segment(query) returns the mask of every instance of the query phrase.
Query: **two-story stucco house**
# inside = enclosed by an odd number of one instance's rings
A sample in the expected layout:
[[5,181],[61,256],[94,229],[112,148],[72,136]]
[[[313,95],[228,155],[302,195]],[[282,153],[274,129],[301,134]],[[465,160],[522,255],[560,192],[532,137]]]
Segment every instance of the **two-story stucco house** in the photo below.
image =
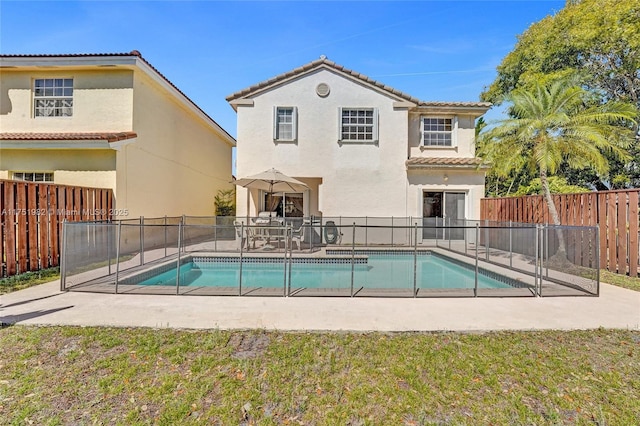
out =
[[14,179],[51,182],[70,185],[112,188],[115,194],[116,212],[128,217],[176,215],[213,215],[216,191],[231,188],[232,149],[236,141],[230,135],[136,51],[130,53],[112,54],[33,55],[0,55],[0,179]]
[[307,184],[310,189],[301,193],[281,194],[278,206],[261,191],[238,188],[237,205],[239,216],[274,209],[281,215],[300,216],[320,215],[333,217],[337,216],[418,217],[432,218],[441,217],[479,219],[480,200],[484,195],[485,170],[477,168],[480,163],[474,154],[475,120],[489,109],[490,103],[468,102],[424,102],[321,57],[317,60],[228,96],[227,100],[237,112],[237,174],[239,178],[261,172],[272,167]]

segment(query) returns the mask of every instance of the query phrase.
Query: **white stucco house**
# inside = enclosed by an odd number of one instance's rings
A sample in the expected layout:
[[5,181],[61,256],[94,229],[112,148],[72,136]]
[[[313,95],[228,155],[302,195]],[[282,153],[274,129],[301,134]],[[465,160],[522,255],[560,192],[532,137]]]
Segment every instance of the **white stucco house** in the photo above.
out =
[[237,197],[238,215],[252,215],[269,209],[283,216],[438,217],[479,219],[480,200],[484,195],[485,170],[477,167],[481,161],[474,156],[475,120],[488,110],[492,104],[481,102],[434,102],[422,101],[321,57],[317,60],[228,96],[227,100],[237,113],[237,156],[236,173],[239,178],[274,168],[307,184],[310,189],[301,193],[281,194],[277,203],[265,196],[263,191],[238,188]]

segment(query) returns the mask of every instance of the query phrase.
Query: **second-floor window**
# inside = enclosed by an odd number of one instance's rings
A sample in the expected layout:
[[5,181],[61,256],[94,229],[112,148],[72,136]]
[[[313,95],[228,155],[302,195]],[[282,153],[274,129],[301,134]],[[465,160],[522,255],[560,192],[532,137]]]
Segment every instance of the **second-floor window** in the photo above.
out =
[[295,141],[297,138],[297,111],[295,107],[276,107],[274,111],[274,141]]
[[450,147],[454,145],[453,131],[454,129],[454,121],[452,118],[430,117],[422,117],[422,137],[424,146],[441,147]]
[[59,117],[72,116],[73,110],[73,79],[66,79],[57,78],[53,79],[34,79],[34,117]]
[[376,142],[378,139],[378,125],[377,110],[374,108],[340,108],[340,140],[344,142]]

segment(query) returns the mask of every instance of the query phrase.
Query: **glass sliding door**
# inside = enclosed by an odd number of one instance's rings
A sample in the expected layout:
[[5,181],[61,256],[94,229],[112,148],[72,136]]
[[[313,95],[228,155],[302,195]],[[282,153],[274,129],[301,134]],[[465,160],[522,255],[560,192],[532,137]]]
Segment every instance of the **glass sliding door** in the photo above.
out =
[[[445,226],[463,226],[465,217],[465,193],[446,192],[444,193],[445,203],[444,215],[445,219]],[[464,239],[464,228],[447,228],[445,231],[444,239],[459,240]]]
[[442,226],[443,208],[443,192],[424,192],[423,199],[423,239],[439,239],[443,237],[441,226]]
[[464,238],[464,229],[446,229],[445,226],[463,226],[465,217],[465,202],[466,194],[463,192],[423,192],[423,239],[449,239],[458,240]]

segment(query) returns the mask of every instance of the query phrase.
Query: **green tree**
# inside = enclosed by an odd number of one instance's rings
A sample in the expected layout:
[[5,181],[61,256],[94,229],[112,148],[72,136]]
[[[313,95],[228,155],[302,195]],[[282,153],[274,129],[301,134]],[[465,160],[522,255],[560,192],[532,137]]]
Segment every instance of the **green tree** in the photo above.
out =
[[[565,178],[558,176],[549,176],[548,179],[549,189],[552,194],[569,194],[590,192],[590,190],[586,188],[569,184]],[[540,178],[534,178],[526,185],[522,185],[515,191],[514,196],[531,195],[538,195],[543,194],[543,190]]]
[[[532,175],[538,175],[554,224],[559,225],[560,220],[551,196],[548,177],[558,172],[559,167],[565,164],[573,169],[591,168],[600,174],[608,172],[609,165],[602,152],[623,160],[628,158],[625,148],[629,145],[633,134],[629,123],[635,124],[636,108],[628,103],[613,101],[600,105],[590,106],[590,94],[573,80],[565,78],[552,82],[534,82],[530,88],[516,89],[504,98],[511,103],[510,118],[499,121],[492,126],[488,126],[478,135],[478,154],[492,166],[491,171],[499,176],[508,176],[515,170],[527,169]],[[566,248],[562,234],[558,231],[559,247],[558,255],[565,257]]]
[[[514,50],[507,55],[497,69],[497,78],[481,95],[481,99],[499,105],[512,90],[523,87],[530,87],[542,79],[551,81],[570,74],[580,75],[580,84],[595,95],[601,103],[613,100],[630,102],[640,110],[640,2],[636,0],[567,0],[565,7],[554,15],[547,17],[532,25],[520,36]],[[596,175],[588,171],[564,175],[570,183],[595,187],[601,189],[629,186],[640,186],[640,138],[637,125],[634,129],[637,141],[629,147],[632,161],[622,162],[604,152],[610,164],[610,176]]]

